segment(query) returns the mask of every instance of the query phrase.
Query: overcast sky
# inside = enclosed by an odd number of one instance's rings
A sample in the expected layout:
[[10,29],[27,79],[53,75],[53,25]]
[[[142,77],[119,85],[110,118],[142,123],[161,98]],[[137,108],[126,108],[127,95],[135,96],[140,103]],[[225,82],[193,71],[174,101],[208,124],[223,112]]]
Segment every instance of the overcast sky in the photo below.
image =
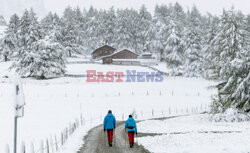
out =
[[223,8],[229,9],[233,4],[236,9],[240,10],[245,14],[250,14],[250,0],[44,0],[46,11],[54,11],[60,14],[62,14],[63,11],[66,6],[75,6],[79,5],[81,9],[82,8],[88,8],[92,5],[96,8],[101,9],[99,8],[107,9],[113,6],[116,8],[133,8],[138,9],[143,4],[145,4],[149,11],[152,13],[156,4],[169,4],[170,2],[174,3],[176,1],[180,3],[183,7],[184,9],[191,8],[194,3],[198,8],[199,8],[200,12],[204,14],[207,12],[209,12],[213,14],[221,14]]

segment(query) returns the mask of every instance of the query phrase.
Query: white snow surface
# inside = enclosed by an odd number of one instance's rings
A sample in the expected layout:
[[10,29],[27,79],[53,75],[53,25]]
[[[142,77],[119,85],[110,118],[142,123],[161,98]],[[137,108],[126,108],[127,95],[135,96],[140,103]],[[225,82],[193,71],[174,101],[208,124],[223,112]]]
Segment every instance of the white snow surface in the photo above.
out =
[[[79,129],[70,138],[64,146],[60,149],[60,153],[75,153],[83,143],[83,137],[89,129],[103,122],[103,118],[106,114],[107,110],[111,109],[118,120],[126,119],[129,114],[133,111],[137,112],[138,119],[152,118],[152,109],[154,112],[154,117],[167,115],[169,108],[178,113],[184,110],[194,108],[200,108],[203,104],[203,109],[210,104],[210,95],[216,92],[213,90],[208,90],[207,87],[215,83],[199,78],[165,77],[163,82],[147,82],[129,83],[125,82],[117,83],[90,83],[86,82],[86,78],[70,78],[64,77],[49,80],[37,80],[30,78],[22,79],[25,98],[24,117],[18,119],[18,150],[24,140],[28,153],[32,142],[34,143],[35,151],[39,150],[40,142],[56,135],[59,137],[60,133],[71,123],[77,119],[82,115],[86,121],[85,125]],[[14,73],[9,71],[10,62],[1,62],[0,68],[0,152],[4,151],[6,144],[9,144],[12,153],[13,139],[14,114],[13,105],[13,81],[9,78],[3,77],[6,76],[10,77]],[[122,71],[135,69],[139,71],[150,72],[153,70],[143,67],[106,65],[94,64],[68,64],[67,69],[69,74],[84,74],[86,70],[95,70],[105,72],[110,70],[117,71]]]
[[161,134],[156,136],[150,136],[139,138],[139,144],[143,145],[150,151],[154,153],[212,153],[248,153],[250,150],[250,122],[210,122],[210,115],[206,114],[201,115],[182,116],[175,118],[159,121],[153,120],[149,120],[142,122],[138,123],[138,129],[143,133],[156,133]]

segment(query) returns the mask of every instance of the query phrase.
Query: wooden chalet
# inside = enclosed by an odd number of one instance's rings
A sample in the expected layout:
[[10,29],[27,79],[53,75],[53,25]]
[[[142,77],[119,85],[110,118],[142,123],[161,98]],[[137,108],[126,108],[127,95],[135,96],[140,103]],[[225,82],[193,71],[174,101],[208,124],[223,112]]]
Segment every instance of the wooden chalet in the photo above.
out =
[[114,52],[113,54],[105,56],[102,57],[103,63],[104,64],[109,64],[113,63],[111,64],[127,65],[138,65],[140,64],[139,60],[135,60],[137,59],[139,55],[127,49],[124,49],[117,52]]
[[110,55],[114,53],[116,49],[110,46],[106,45],[103,46],[99,48],[98,48],[91,53],[92,59],[95,59],[100,58],[104,56]]

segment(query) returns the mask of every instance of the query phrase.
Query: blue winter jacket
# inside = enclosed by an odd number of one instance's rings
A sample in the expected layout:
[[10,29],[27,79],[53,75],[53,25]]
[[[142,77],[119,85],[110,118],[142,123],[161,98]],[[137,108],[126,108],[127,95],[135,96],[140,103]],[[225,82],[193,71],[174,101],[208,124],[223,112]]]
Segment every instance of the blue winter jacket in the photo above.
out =
[[108,113],[104,119],[103,128],[107,130],[110,129],[114,129],[116,124],[116,120],[112,113]]
[[[125,130],[126,128],[128,132],[135,131],[137,134],[137,128],[135,120],[131,117],[129,117],[125,124]],[[130,128],[133,127],[132,129]]]

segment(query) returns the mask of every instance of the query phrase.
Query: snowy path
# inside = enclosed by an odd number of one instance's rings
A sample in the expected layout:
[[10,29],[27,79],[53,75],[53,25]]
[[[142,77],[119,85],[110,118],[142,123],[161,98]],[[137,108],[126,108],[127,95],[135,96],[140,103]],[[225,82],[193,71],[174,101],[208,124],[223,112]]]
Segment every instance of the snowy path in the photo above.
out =
[[106,131],[104,136],[103,125],[98,126],[92,129],[85,138],[85,143],[78,153],[149,153],[149,151],[148,151],[142,146],[135,145],[135,147],[131,149],[128,144],[128,142],[126,145],[127,138],[124,131],[124,122],[118,122],[118,126],[115,131],[115,136],[113,147],[109,147],[107,143]]
[[[127,135],[124,131],[125,122],[118,122],[117,124],[118,126],[115,131],[115,134],[113,147],[109,147],[107,142],[106,131],[104,134],[103,129],[103,125],[100,125],[96,127],[89,131],[88,135],[84,138],[85,143],[78,153],[151,153],[142,146],[137,144],[136,143],[134,148],[129,148],[128,140]],[[174,118],[180,116],[171,116],[173,117],[154,118],[148,120],[164,120]],[[141,137],[145,134],[143,133],[138,133],[138,137]],[[136,137],[135,140],[136,142]]]

